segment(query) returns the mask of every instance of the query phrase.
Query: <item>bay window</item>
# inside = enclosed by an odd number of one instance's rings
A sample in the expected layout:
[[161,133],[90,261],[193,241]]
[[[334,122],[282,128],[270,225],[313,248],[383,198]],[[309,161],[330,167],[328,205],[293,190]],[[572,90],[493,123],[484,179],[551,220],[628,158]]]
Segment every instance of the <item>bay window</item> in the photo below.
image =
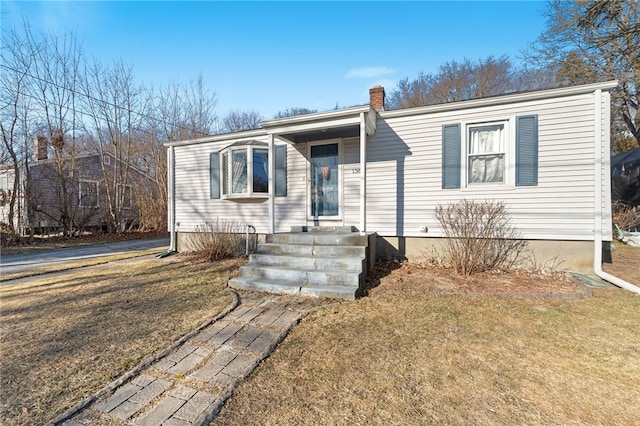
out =
[[[256,198],[266,198],[269,192],[269,151],[266,143],[257,141],[248,141],[244,142],[237,142],[219,151],[210,154],[210,172],[211,198],[227,198],[231,199]],[[286,145],[274,146],[275,164],[275,174],[274,179],[276,195],[286,195]]]

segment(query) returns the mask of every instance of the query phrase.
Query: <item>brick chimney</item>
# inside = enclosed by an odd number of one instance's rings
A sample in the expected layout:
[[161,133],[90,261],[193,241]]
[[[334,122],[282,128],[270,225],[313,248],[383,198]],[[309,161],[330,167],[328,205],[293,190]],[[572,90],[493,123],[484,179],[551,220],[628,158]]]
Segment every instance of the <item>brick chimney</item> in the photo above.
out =
[[369,90],[370,98],[370,104],[375,110],[380,111],[384,111],[385,96],[385,92],[383,87],[379,85],[376,85]]
[[33,139],[34,147],[34,160],[37,161],[44,160],[48,159],[48,139],[43,136],[38,136]]

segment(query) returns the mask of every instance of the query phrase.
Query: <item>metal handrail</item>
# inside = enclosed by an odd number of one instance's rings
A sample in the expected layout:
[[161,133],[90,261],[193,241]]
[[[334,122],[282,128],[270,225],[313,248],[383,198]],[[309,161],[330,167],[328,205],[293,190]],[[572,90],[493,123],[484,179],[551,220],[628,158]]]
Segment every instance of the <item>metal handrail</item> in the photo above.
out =
[[250,229],[252,230],[252,234],[254,234],[256,233],[256,229],[253,225],[247,224],[246,227],[246,246],[245,255],[249,256],[249,233]]

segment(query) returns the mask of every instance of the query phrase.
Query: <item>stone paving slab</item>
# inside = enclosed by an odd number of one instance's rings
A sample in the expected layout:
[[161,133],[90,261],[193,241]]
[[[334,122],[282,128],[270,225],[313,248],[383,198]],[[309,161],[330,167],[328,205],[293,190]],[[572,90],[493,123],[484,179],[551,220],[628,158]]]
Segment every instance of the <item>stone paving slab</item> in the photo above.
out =
[[131,396],[128,400],[130,402],[140,404],[146,404],[161,394],[171,386],[171,382],[161,379],[156,379],[148,385],[135,394]]
[[259,326],[269,326],[279,318],[282,314],[287,311],[284,309],[280,309],[272,308],[268,309],[256,318],[255,324]]
[[263,353],[269,349],[271,345],[275,342],[278,337],[278,333],[271,330],[263,330],[261,334],[252,342],[246,347],[247,350],[258,353]]
[[215,395],[205,392],[199,391],[194,395],[174,414],[174,418],[188,422],[191,424],[195,423],[198,418],[204,413],[207,408],[211,406],[216,399]]
[[109,398],[104,401],[99,403],[95,405],[95,408],[100,411],[107,413],[113,410],[118,406],[124,402],[130,397],[140,390],[142,387],[130,383],[124,385],[120,388]]
[[175,388],[171,395],[173,397],[187,401],[197,393],[198,391],[195,389],[190,388],[183,385],[180,385],[176,388]]
[[[247,377],[283,338],[291,327],[303,316],[321,303],[316,301],[310,303],[308,299],[277,295],[268,295],[248,292],[242,294],[241,303],[224,317],[206,327],[175,350],[157,361],[130,381],[116,389],[114,393],[86,409],[87,417],[82,412],[64,423],[69,426],[91,425],[91,412],[98,412],[105,416],[132,424],[147,426],[180,426],[207,425],[241,381]],[[181,382],[186,378],[190,382]]]
[[184,358],[179,362],[175,365],[167,370],[167,372],[177,375],[185,375],[190,371],[195,369],[198,364],[202,362],[205,358],[205,356],[202,356],[195,353],[191,353],[191,354]]
[[136,413],[144,408],[144,405],[140,403],[134,403],[129,401],[125,401],[119,405],[113,410],[109,412],[109,414],[122,420],[126,420],[131,417]]
[[139,420],[135,422],[136,425],[145,426],[158,426],[163,424],[167,420],[180,408],[185,404],[184,400],[169,396],[161,401],[159,404],[153,407],[151,411]]
[[226,350],[221,350],[213,357],[201,368],[191,374],[190,376],[205,382],[209,382],[213,380],[216,375],[231,362],[236,358],[237,354],[225,349]]
[[222,330],[212,336],[207,342],[216,344],[221,345],[227,341],[244,326],[242,324],[232,323],[228,323]]

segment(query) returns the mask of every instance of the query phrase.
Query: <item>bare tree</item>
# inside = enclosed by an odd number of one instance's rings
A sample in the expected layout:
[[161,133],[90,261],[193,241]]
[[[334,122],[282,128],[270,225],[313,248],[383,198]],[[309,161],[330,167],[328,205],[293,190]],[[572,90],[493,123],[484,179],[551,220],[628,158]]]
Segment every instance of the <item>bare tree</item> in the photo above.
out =
[[232,110],[226,115],[222,121],[222,132],[234,132],[259,128],[262,120],[263,122],[263,116],[256,111],[250,111]]
[[[3,219],[11,234],[15,235],[22,223],[21,210],[21,184],[22,176],[21,162],[29,157],[24,142],[28,140],[31,99],[27,94],[28,80],[33,58],[24,54],[25,40],[14,31],[2,31],[0,63],[3,65],[0,74],[0,131],[2,139],[2,163],[9,163],[10,167],[4,174],[8,188],[2,190],[2,209],[7,210],[6,215]],[[4,209],[7,204],[9,209]]]
[[85,122],[85,130],[90,137],[95,151],[99,154],[104,177],[104,187],[106,200],[109,210],[110,220],[115,229],[124,229],[128,224],[123,216],[127,191],[123,189],[130,185],[131,168],[134,162],[137,149],[136,129],[141,129],[144,121],[141,111],[145,110],[147,98],[141,85],[134,83],[133,67],[121,61],[116,62],[112,67],[106,67],[94,59],[93,64],[85,68],[82,81],[83,99],[83,108],[87,111],[89,118]]
[[137,140],[139,150],[136,164],[138,168],[152,178],[154,186],[138,192],[141,227],[159,229],[166,226],[167,190],[167,173],[166,150],[163,145],[164,142],[196,138],[214,134],[218,126],[218,121],[215,111],[217,96],[215,92],[207,89],[203,78],[200,74],[196,79],[184,83],[174,82],[155,91],[151,89],[147,94],[149,98],[147,104],[148,110],[145,114],[144,131]]
[[559,81],[564,84],[570,84],[576,81],[583,82],[585,76],[592,82],[600,80],[619,80],[619,89],[613,92],[613,133],[614,144],[631,138],[635,139],[635,147],[640,146],[640,117],[638,110],[640,83],[640,9],[637,0],[587,1],[552,0],[548,4],[547,15],[547,28],[538,41],[527,54],[527,60],[531,62],[536,61],[543,66],[553,67],[559,70]]
[[278,112],[274,115],[274,119],[276,119],[296,116],[316,113],[319,111],[301,107],[292,107]]
[[[41,214],[63,224],[66,231],[70,231],[74,222],[77,202],[74,198],[74,155],[62,155],[63,151],[68,154],[74,152],[73,145],[77,135],[78,121],[76,102],[78,71],[82,58],[82,51],[73,33],[55,34],[38,34],[33,32],[26,21],[22,33],[15,31],[3,34],[3,47],[7,47],[3,52],[3,81],[15,86],[4,85],[3,97],[14,101],[3,105],[12,105],[12,111],[3,110],[3,120],[13,124],[3,126],[4,145],[11,157],[15,172],[14,194],[23,194],[23,201],[28,222],[24,224],[33,233]],[[57,174],[54,180],[58,185],[54,190],[36,182],[44,173],[32,174],[30,155],[31,135],[42,135],[42,140],[50,141],[55,148],[55,158],[46,165]],[[58,196],[55,208],[46,210],[38,201],[45,192],[50,195],[55,192]],[[39,157],[49,156],[46,147]],[[15,132],[17,123],[21,123],[19,133]],[[44,181],[51,183],[51,175]],[[19,182],[25,187],[16,188]]]
[[548,84],[546,73],[538,69],[534,70],[520,69],[515,67],[507,56],[496,57],[491,56],[475,61],[465,58],[462,62],[452,61],[446,62],[439,67],[437,72],[433,74],[420,73],[416,79],[410,81],[408,77],[399,81],[395,89],[390,92],[387,101],[387,108],[392,109],[413,107],[466,100],[540,88]]

